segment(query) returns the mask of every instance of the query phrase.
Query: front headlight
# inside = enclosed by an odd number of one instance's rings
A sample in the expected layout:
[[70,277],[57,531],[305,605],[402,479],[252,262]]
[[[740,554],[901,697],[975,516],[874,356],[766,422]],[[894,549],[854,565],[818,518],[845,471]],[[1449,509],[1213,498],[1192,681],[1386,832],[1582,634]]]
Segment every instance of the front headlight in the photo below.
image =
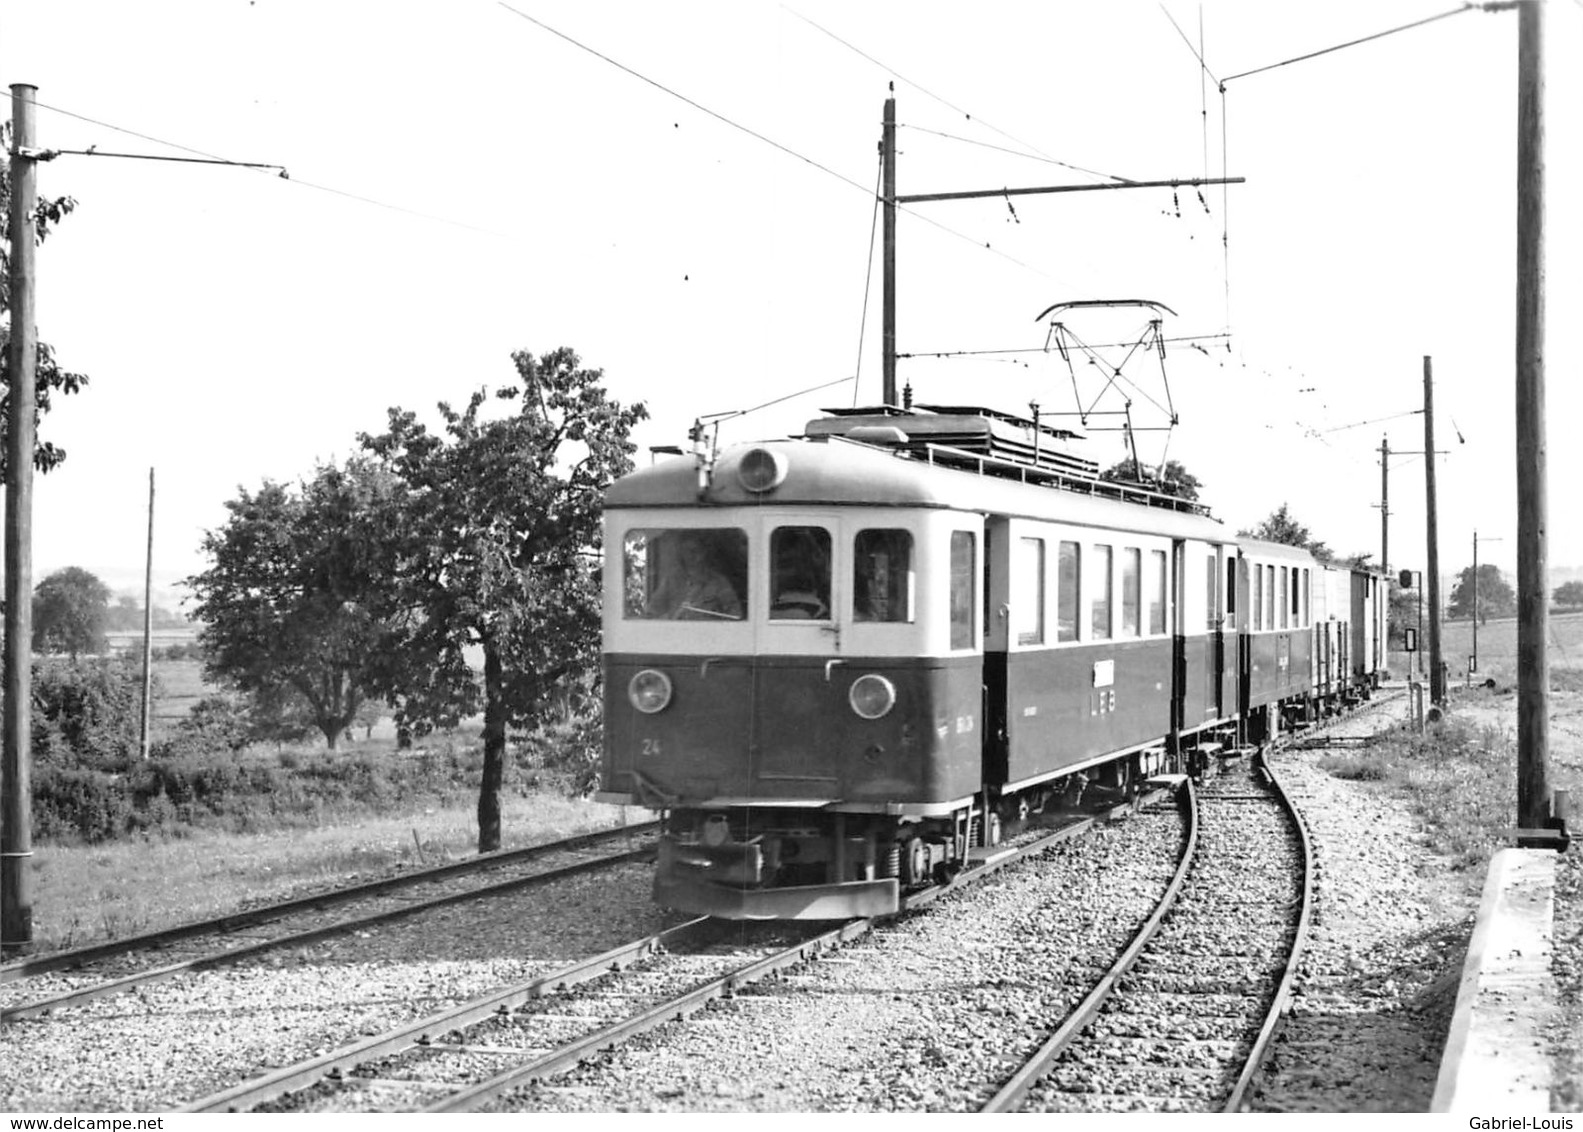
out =
[[872,720],[881,718],[891,710],[896,700],[896,689],[890,680],[877,674],[867,674],[854,681],[849,692],[849,702],[854,712],[864,719]]
[[672,692],[672,685],[669,677],[662,672],[650,668],[639,672],[632,677],[628,687],[628,698],[635,709],[646,714],[653,714],[661,711],[670,703]]

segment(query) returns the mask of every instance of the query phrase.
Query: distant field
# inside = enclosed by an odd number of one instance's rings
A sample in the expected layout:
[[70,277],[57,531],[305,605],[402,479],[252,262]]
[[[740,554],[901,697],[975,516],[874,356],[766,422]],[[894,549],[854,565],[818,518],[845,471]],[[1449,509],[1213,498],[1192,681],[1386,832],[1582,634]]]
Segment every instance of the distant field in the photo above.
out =
[[156,659],[152,667],[159,691],[153,710],[152,732],[155,738],[161,737],[165,728],[173,727],[188,714],[199,699],[217,692],[215,687],[204,682],[201,662],[196,660],[161,661]]
[[[1494,679],[1501,684],[1516,681],[1516,647],[1517,625],[1515,618],[1491,619],[1477,627],[1478,679]],[[1552,669],[1583,669],[1583,611],[1550,615],[1548,659]],[[1462,683],[1468,675],[1468,659],[1473,653],[1473,626],[1471,620],[1442,623],[1442,653],[1452,683]],[[1406,675],[1408,654],[1392,652],[1390,659],[1392,673]],[[1420,661],[1424,673],[1428,671],[1427,626],[1423,642],[1425,649]]]

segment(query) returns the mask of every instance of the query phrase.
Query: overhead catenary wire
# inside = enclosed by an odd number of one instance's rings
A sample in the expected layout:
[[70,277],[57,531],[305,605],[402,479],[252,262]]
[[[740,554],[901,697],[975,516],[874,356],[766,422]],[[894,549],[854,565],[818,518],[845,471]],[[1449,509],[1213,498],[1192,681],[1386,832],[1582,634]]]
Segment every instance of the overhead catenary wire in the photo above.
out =
[[785,10],[902,82],[963,117],[1037,154],[1045,160],[1090,175],[1126,183],[1128,179],[1112,174],[1101,173],[1051,157],[1036,146],[1000,129],[981,117],[977,119],[968,111],[945,99],[837,35],[810,18],[782,4]]
[[[500,7],[627,74],[685,103],[710,117],[826,174],[867,195],[871,193],[870,189],[842,173],[712,109],[650,77],[643,74],[502,0],[496,0]],[[950,235],[981,248],[1017,266],[1048,279],[1054,279],[1049,273],[993,247],[990,242],[977,239],[950,227],[924,214],[903,207],[899,209]]]
[[[284,177],[277,175],[272,180],[284,179],[294,185],[326,193],[391,211],[479,233],[509,239],[524,239],[521,235],[485,228],[451,217],[433,214],[297,177]],[[256,163],[238,162],[198,149],[33,99],[33,105],[44,110],[204,158],[211,162],[253,168]],[[261,168],[283,168],[277,165],[265,165]]]
[[1220,88],[1223,93],[1226,85],[1233,81],[1322,56],[1423,26],[1476,9],[1491,11],[1502,10],[1512,5],[1508,2],[1479,4],[1469,2],[1451,10],[1332,46],[1228,76],[1220,82]]

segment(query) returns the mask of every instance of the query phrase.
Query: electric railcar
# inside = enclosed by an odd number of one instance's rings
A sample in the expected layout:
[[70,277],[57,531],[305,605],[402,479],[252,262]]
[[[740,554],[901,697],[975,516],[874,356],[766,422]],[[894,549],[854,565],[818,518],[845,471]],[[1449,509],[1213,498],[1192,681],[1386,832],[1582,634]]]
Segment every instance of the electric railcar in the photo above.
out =
[[1372,689],[1382,672],[1385,589],[1376,575],[1327,565],[1292,547],[1237,539],[1197,504],[1098,479],[1094,465],[1069,453],[1070,431],[982,409],[922,407],[852,412],[810,422],[806,436],[667,460],[618,480],[606,493],[604,607],[605,738],[599,799],[656,809],[664,820],[654,887],[657,901],[680,910],[732,918],[828,918],[896,911],[903,890],[944,876],[995,845],[1004,830],[1051,804],[1073,803],[1084,789],[1126,797],[1144,776],[1191,769],[1222,746],[1258,742]]

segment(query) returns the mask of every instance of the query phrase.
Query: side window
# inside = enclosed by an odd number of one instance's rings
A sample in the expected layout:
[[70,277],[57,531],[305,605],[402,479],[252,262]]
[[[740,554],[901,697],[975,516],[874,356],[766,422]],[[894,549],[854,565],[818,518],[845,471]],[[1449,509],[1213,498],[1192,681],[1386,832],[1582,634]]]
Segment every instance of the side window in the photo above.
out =
[[975,632],[974,580],[976,576],[975,537],[972,532],[952,531],[950,542],[950,585],[949,594],[950,646],[953,650],[974,648],[977,643]]
[[1312,622],[1311,611],[1311,576],[1309,568],[1304,568],[1303,573],[1303,626],[1311,626]]
[[1141,580],[1141,550],[1134,547],[1127,547],[1122,550],[1121,573],[1121,610],[1122,616],[1121,635],[1125,637],[1135,637],[1140,635]]
[[1280,609],[1279,620],[1280,628],[1289,628],[1289,617],[1290,609],[1288,595],[1288,567],[1282,565],[1279,570],[1279,599]]
[[831,616],[831,535],[825,528],[809,526],[783,526],[773,530],[770,541],[770,599],[769,616],[771,620],[829,620]]
[[1251,594],[1252,608],[1252,622],[1251,629],[1256,630],[1262,630],[1264,626],[1263,621],[1263,568],[1255,564],[1251,568],[1252,590]]
[[1227,561],[1225,597],[1225,630],[1230,631],[1236,630],[1237,586],[1237,569],[1235,557],[1228,557]]
[[1275,612],[1275,569],[1273,565],[1265,566],[1265,604],[1264,613],[1266,629],[1272,630],[1277,628]]
[[1017,542],[1012,572],[1011,606],[1013,623],[1012,628],[1018,644],[1038,644],[1044,642],[1045,600],[1045,540],[1035,538],[1021,538]]
[[1166,633],[1166,602],[1168,581],[1167,556],[1165,551],[1157,550],[1151,552],[1152,567],[1148,630],[1150,634],[1157,635]]
[[1111,639],[1111,613],[1113,590],[1113,577],[1112,573],[1113,547],[1097,543],[1093,548],[1093,558],[1091,565],[1094,581],[1091,626],[1093,640]]
[[1217,592],[1218,574],[1216,557],[1212,554],[1207,557],[1206,574],[1206,628],[1212,631],[1218,627],[1217,612]]
[[1062,541],[1059,545],[1057,588],[1057,642],[1077,641],[1079,636],[1081,560],[1079,543]]
[[736,528],[698,528],[676,529],[649,528],[629,530],[623,540],[624,595],[623,614],[626,619],[653,620],[740,620],[745,616],[748,546],[746,532]]
[[859,622],[910,622],[912,618],[913,575],[912,568],[913,539],[911,533],[902,529],[870,529],[859,531],[854,540],[853,595],[853,620]]

